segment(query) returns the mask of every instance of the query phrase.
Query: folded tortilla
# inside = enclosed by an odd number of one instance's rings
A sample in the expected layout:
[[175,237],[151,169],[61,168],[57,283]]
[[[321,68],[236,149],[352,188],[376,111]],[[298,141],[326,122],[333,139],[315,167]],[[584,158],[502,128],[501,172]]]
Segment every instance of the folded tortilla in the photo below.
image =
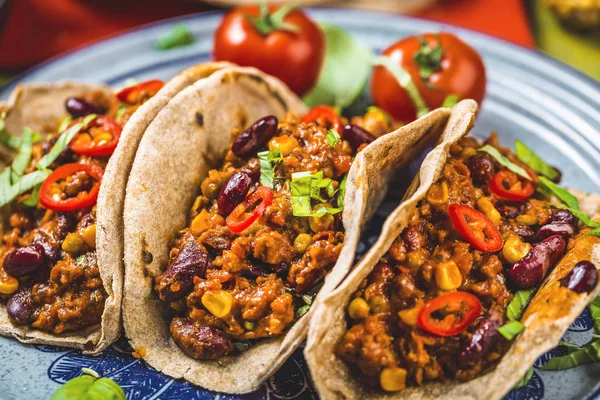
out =
[[[112,155],[105,171],[97,203],[97,226],[96,247],[98,264],[101,277],[107,296],[100,326],[94,326],[81,331],[64,333],[57,335],[34,329],[28,326],[15,326],[9,321],[4,303],[0,307],[0,334],[17,338],[20,342],[56,345],[81,349],[85,353],[95,354],[106,348],[119,337],[121,330],[121,305],[123,281],[123,211],[126,183],[136,150],[145,130],[164,105],[182,89],[197,81],[230,64],[226,63],[205,63],[184,71],[171,80],[154,96],[137,109],[123,128],[117,149]],[[66,99],[73,96],[80,96],[91,91],[100,90],[110,95],[113,90],[106,86],[72,82],[66,82],[55,84],[35,84],[21,85],[16,88],[5,107],[6,115],[5,121],[8,132],[19,136],[25,126],[43,134],[52,132],[57,122],[67,114],[64,107]]]
[[[125,202],[125,278],[123,308],[124,328],[133,348],[152,367],[174,378],[184,378],[194,384],[216,391],[230,393],[245,393],[257,389],[292,353],[304,341],[312,311],[303,316],[284,336],[256,341],[245,353],[225,357],[216,361],[201,361],[190,358],[175,344],[169,330],[168,305],[158,299],[153,290],[154,278],[162,273],[168,264],[169,255],[168,242],[177,232],[186,226],[188,212],[210,167],[209,159],[222,158],[232,139],[231,133],[234,128],[244,129],[258,119],[271,114],[281,118],[288,111],[301,115],[306,112],[305,105],[278,80],[252,68],[238,68],[223,69],[183,90],[164,107],[147,129],[135,157],[128,184]],[[440,109],[375,141],[356,156],[348,176],[343,215],[345,242],[337,263],[326,278],[320,293],[328,293],[340,283],[351,269],[361,231],[385,195],[389,179],[395,172],[440,135],[449,115],[449,109]]]
[[[304,353],[315,385],[322,399],[409,399],[418,400],[438,398],[451,399],[501,399],[525,374],[538,357],[556,346],[569,326],[600,292],[600,284],[590,293],[578,294],[560,285],[560,280],[565,277],[580,260],[590,260],[598,267],[600,263],[600,238],[593,236],[582,236],[571,242],[567,253],[551,273],[532,299],[521,320],[525,327],[524,332],[513,342],[511,347],[494,369],[485,374],[466,382],[454,381],[427,383],[420,387],[409,387],[399,392],[391,393],[366,388],[352,373],[347,364],[335,354],[336,345],[347,330],[346,317],[346,308],[354,292],[387,252],[398,235],[404,230],[419,201],[425,197],[429,189],[441,175],[451,145],[469,133],[473,125],[477,104],[471,100],[461,102],[454,107],[447,126],[437,147],[428,154],[403,201],[388,217],[378,240],[339,287],[319,303],[312,320]],[[599,196],[579,194],[582,210],[593,215],[598,215]]]

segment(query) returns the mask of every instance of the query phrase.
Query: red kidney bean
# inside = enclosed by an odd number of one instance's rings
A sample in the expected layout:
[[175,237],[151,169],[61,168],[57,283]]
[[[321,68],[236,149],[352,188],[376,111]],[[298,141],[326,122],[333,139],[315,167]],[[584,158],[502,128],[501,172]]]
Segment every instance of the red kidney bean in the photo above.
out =
[[493,349],[499,337],[498,329],[502,324],[502,313],[495,309],[490,309],[489,315],[481,319],[471,337],[462,347],[458,355],[458,361],[461,368],[467,368],[469,365],[485,356],[489,351]]
[[557,209],[552,212],[547,222],[551,224],[554,223],[566,223],[570,225],[575,226],[577,221],[575,216],[571,212],[567,210]]
[[71,97],[66,100],[65,105],[66,109],[73,118],[77,118],[85,116],[91,114],[102,114],[103,110],[98,106],[90,102],[83,98],[79,97]]
[[527,289],[535,286],[540,283],[550,270],[560,259],[564,253],[566,248],[566,240],[561,236],[555,235],[547,238],[540,242],[536,243],[525,257],[510,267],[509,272],[509,276],[514,284],[521,289]]
[[169,265],[166,271],[157,278],[157,290],[161,299],[165,301],[173,301],[183,297],[192,291],[194,285],[193,280],[195,276],[204,277],[207,268],[208,260],[208,254],[205,248],[194,239],[193,235],[189,234],[185,240],[181,249],[174,262]]
[[247,129],[238,135],[232,144],[231,148],[234,154],[239,157],[246,157],[255,153],[265,145],[277,133],[278,121],[276,117],[271,115],[262,118],[255,122]]
[[6,304],[7,312],[9,318],[14,325],[25,325],[31,322],[35,309],[35,304],[29,288],[22,288],[10,297]]
[[509,219],[513,219],[517,217],[521,213],[520,209],[521,208],[514,205],[506,204],[504,203],[500,203],[496,205],[496,208],[501,215],[503,217]]
[[350,143],[352,147],[356,150],[359,146],[365,143],[370,143],[377,139],[376,137],[366,130],[359,126],[351,124],[347,124],[343,129],[342,134],[342,138]]
[[14,277],[22,277],[36,272],[44,266],[46,260],[44,248],[41,244],[34,243],[24,247],[13,250],[7,254],[4,260],[3,265],[4,270],[10,275]]
[[248,269],[244,269],[241,274],[246,277],[251,279],[255,279],[261,276],[265,276],[269,274],[266,270],[259,265],[257,264],[252,263],[248,265]]
[[182,349],[184,353],[193,358],[205,360],[218,359],[224,356],[233,350],[233,345],[222,331],[206,326],[194,322],[188,318],[175,318],[171,321],[170,330],[176,344]]
[[539,241],[551,236],[556,235],[562,236],[567,241],[574,233],[574,229],[572,225],[562,222],[556,222],[558,223],[547,224],[541,227],[538,231],[535,238]]
[[561,280],[561,284],[577,293],[591,292],[596,286],[598,282],[598,272],[594,264],[588,261],[581,261],[575,265],[566,277]]
[[219,213],[224,216],[228,216],[234,209],[237,205],[244,201],[253,182],[251,177],[247,174],[243,172],[237,172],[230,177],[226,184],[222,186],[217,201]]
[[553,182],[557,183],[557,184],[561,182],[562,178],[562,173],[558,168],[554,167],[553,167],[556,171],[557,172],[557,176],[553,179]]
[[486,184],[494,175],[496,171],[495,165],[492,159],[487,154],[479,153],[472,156],[468,159],[468,167],[471,173],[472,180],[478,184]]

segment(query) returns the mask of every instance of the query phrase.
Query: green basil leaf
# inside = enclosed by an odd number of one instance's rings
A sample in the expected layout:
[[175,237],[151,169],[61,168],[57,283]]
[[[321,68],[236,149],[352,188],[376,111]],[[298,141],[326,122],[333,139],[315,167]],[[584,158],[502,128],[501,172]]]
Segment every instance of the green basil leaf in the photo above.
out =
[[38,185],[34,187],[32,192],[28,198],[20,202],[24,205],[24,206],[32,208],[36,207],[39,201],[39,195],[41,187],[41,185]]
[[326,137],[327,141],[332,148],[336,146],[339,142],[341,138],[340,134],[334,129],[329,129],[328,133]]
[[528,174],[526,170],[510,161],[509,159],[504,156],[494,147],[490,145],[486,145],[477,150],[488,154],[494,158],[499,163],[503,166],[515,173],[528,180],[532,180],[532,177]]
[[359,96],[367,82],[372,64],[373,55],[369,47],[359,42],[351,35],[338,27],[328,24],[321,24],[326,43],[324,64],[316,84],[302,100],[310,107],[324,104],[343,108],[349,106]]
[[274,184],[274,171],[283,158],[279,149],[276,149],[272,151],[265,151],[257,153],[259,159],[260,169],[261,174],[260,179],[261,184],[270,188],[273,188]]
[[526,386],[529,381],[533,375],[533,367],[530,367],[526,373],[517,383],[514,387],[514,389],[517,389]]
[[522,324],[518,321],[510,321],[504,325],[499,328],[498,329],[499,333],[501,333],[507,340],[511,340],[524,330],[524,325]]
[[543,175],[549,179],[553,180],[558,177],[558,171],[546,163],[532,150],[519,140],[516,140],[515,145],[515,153],[518,159],[527,165],[537,173]]
[[540,369],[547,371],[556,371],[570,369],[581,365],[588,364],[600,361],[600,340],[596,339],[582,346],[579,350],[571,351],[566,355],[552,358]]
[[60,135],[56,142],[51,149],[37,164],[38,169],[42,170],[48,168],[60,155],[66,148],[75,135],[79,132],[82,127],[87,125],[84,119],[84,123],[77,123],[67,130]]
[[164,36],[160,38],[156,46],[158,50],[166,50],[186,46],[194,43],[195,39],[192,33],[182,24],[176,24],[169,33]]
[[572,194],[547,178],[543,176],[539,176],[539,184],[543,186],[559,200],[571,209],[580,210],[578,199]]
[[21,144],[18,152],[12,164],[12,179],[14,183],[22,176],[30,162],[32,153],[32,145],[33,131],[26,127],[23,131],[23,135],[21,139]]
[[507,308],[507,316],[510,321],[520,321],[524,311],[529,303],[535,292],[535,287],[534,289],[517,291],[513,297]]
[[343,205],[345,195],[346,191],[346,185],[348,174],[345,174],[340,184],[339,190],[338,192],[337,203],[338,207],[342,207]]
[[597,296],[589,305],[588,307],[593,321],[594,329],[596,334],[600,334],[600,296]]

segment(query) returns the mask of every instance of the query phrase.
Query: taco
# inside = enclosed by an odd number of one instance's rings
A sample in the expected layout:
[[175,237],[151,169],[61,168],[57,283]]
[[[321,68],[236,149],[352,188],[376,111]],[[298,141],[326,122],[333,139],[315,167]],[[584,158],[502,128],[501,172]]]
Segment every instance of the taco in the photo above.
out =
[[212,63],[200,66],[183,72],[165,85],[162,81],[154,80],[140,83],[115,93],[105,86],[74,83],[22,85],[15,90],[4,109],[2,136],[7,163],[14,157],[12,166],[3,170],[0,188],[3,217],[3,231],[0,276],[0,334],[15,337],[22,342],[50,344],[79,348],[88,353],[97,353],[112,343],[120,334],[121,299],[123,278],[122,253],[122,214],[126,181],[136,148],[147,125],[174,94],[186,86],[227,64]]
[[[315,384],[322,399],[345,398],[368,399],[399,398],[500,399],[523,377],[538,357],[558,344],[566,329],[600,291],[597,269],[600,261],[600,239],[575,217],[589,225],[594,225],[582,211],[578,200],[546,177],[560,178],[558,171],[546,164],[530,150],[518,149],[518,159],[510,150],[500,147],[494,134],[485,144],[467,135],[472,127],[476,109],[475,101],[463,101],[454,108],[441,142],[426,158],[404,200],[387,220],[380,238],[341,285],[319,303],[311,324],[305,354]],[[586,203],[587,212],[596,212],[598,204]],[[562,202],[555,207],[552,195]]]
[[303,341],[311,312],[310,304],[319,300],[318,293],[331,291],[345,277],[353,262],[360,233],[384,195],[393,172],[440,135],[450,111],[444,108],[375,141],[375,136],[394,130],[392,125],[379,110],[348,122],[331,108],[320,106],[307,112],[301,101],[281,82],[253,68],[232,68],[219,71],[177,94],[148,127],[137,152],[128,183],[125,205],[125,279],[123,309],[125,330],[136,353],[150,365],[163,373],[218,392],[243,393],[257,389]]

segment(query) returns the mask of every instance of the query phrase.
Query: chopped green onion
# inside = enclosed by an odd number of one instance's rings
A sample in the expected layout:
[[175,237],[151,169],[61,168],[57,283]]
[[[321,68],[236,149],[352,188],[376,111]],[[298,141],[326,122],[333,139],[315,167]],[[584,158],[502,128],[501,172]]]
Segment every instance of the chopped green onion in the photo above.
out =
[[274,171],[283,158],[279,149],[276,149],[272,151],[265,151],[257,153],[259,159],[261,176],[260,175],[260,180],[261,184],[270,188],[273,188],[274,184]]
[[477,150],[486,153],[493,157],[499,163],[503,166],[515,173],[526,179],[531,181],[532,177],[528,174],[526,170],[510,161],[509,159],[504,156],[494,147],[490,145],[486,145]]
[[194,43],[195,39],[192,33],[182,24],[176,24],[169,33],[162,37],[161,37],[156,46],[158,50],[166,50],[186,46]]
[[329,130],[326,137],[327,141],[332,148],[336,146],[339,142],[341,138],[340,134],[334,129],[329,129]]
[[507,308],[507,316],[510,321],[520,321],[524,311],[534,294],[535,288],[534,289],[517,291],[513,297]]
[[504,325],[499,328],[498,329],[499,333],[501,333],[507,340],[511,340],[524,330],[524,325],[522,324],[518,321],[510,321]]
[[552,180],[556,179],[558,176],[558,171],[546,163],[532,150],[528,147],[522,142],[516,139],[515,146],[515,153],[518,159],[527,165],[536,172]]

